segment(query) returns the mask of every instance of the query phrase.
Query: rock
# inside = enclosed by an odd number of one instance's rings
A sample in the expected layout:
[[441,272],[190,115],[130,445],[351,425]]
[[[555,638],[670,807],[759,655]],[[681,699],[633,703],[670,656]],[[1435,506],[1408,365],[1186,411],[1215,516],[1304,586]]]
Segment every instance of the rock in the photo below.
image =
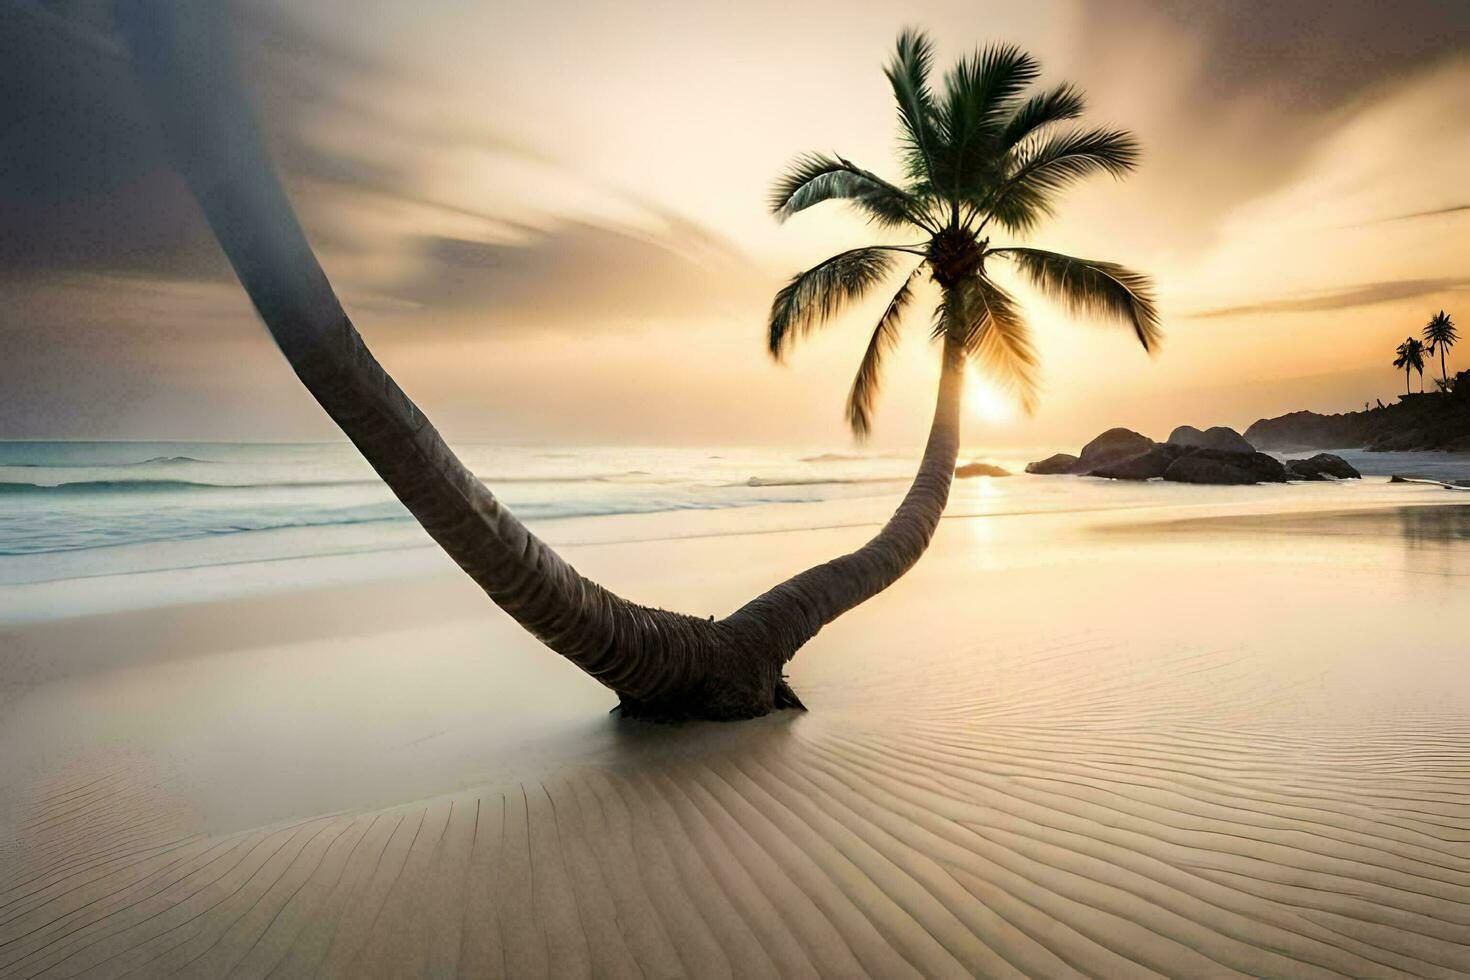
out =
[[1129,429],[1118,427],[1107,430],[1088,443],[1082,450],[1076,472],[1086,473],[1107,462],[1118,461],[1144,453],[1153,448],[1155,444],[1151,439]]
[[1172,432],[1168,440],[1168,444],[1180,447],[1213,450],[1238,453],[1252,453],[1256,451],[1253,445],[1233,429],[1223,426],[1216,426],[1204,431],[1185,425],[1177,428]]
[[1008,470],[992,464],[981,462],[973,462],[956,467],[955,474],[956,478],[989,477],[1004,477],[1012,475]]
[[1104,478],[1126,480],[1148,480],[1163,477],[1171,464],[1187,451],[1181,447],[1164,444],[1155,444],[1152,448],[1136,455],[1107,462],[1093,469],[1089,475]]
[[1263,453],[1246,454],[1206,449],[1198,449],[1189,452],[1173,462],[1162,476],[1166,481],[1199,484],[1241,485],[1268,482],[1287,482],[1286,468],[1276,459]]
[[1307,459],[1289,460],[1285,462],[1288,478],[1292,479],[1313,481],[1328,479],[1358,479],[1362,476],[1353,466],[1335,454],[1320,453]]
[[1179,446],[1188,446],[1199,447],[1204,439],[1205,435],[1203,431],[1190,425],[1180,425],[1173,430],[1167,440],[1167,444]]
[[1051,475],[1074,473],[1080,461],[1078,457],[1067,453],[1058,453],[1046,459],[1029,463],[1025,466],[1025,471],[1030,474]]

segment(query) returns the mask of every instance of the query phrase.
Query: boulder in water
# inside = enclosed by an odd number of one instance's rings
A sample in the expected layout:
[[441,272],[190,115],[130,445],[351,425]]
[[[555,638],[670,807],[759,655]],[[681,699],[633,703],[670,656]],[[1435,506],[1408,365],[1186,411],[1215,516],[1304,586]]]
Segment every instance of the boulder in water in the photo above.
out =
[[1067,453],[1059,453],[1042,460],[1026,464],[1025,471],[1030,474],[1053,475],[1074,473],[1080,461],[1078,457]]
[[1092,440],[1082,449],[1078,466],[1073,472],[1085,474],[1106,463],[1123,460],[1149,451],[1156,445],[1153,440],[1134,431],[1117,426],[1104,432]]
[[1262,453],[1247,454],[1206,449],[1196,449],[1174,461],[1162,476],[1167,481],[1197,484],[1242,485],[1269,482],[1286,482],[1288,478],[1285,466],[1275,458]]
[[1306,459],[1288,460],[1285,465],[1289,479],[1297,480],[1318,481],[1328,479],[1356,479],[1361,477],[1360,472],[1336,454],[1320,453]]
[[982,462],[973,462],[956,467],[955,474],[956,478],[989,477],[1004,477],[1012,475],[1008,470],[996,465]]
[[1093,469],[1089,475],[1111,479],[1143,481],[1163,477],[1168,468],[1187,451],[1179,447],[1163,444],[1155,444],[1152,448],[1132,456],[1108,461]]

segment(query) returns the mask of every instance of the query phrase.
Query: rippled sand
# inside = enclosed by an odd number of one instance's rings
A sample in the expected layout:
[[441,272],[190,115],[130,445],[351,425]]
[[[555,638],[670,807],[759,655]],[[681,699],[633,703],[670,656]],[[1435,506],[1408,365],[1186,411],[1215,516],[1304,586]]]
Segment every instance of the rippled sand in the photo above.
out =
[[[5,846],[0,852],[0,976],[587,975],[1450,975],[1470,973],[1470,677],[1462,625],[1470,611],[1470,512],[1423,488],[1339,487],[1262,501],[1247,489],[1202,498],[1167,489],[1126,509],[950,519],[921,567],[898,587],[831,627],[793,663],[792,679],[812,710],[738,725],[666,727],[620,722],[604,714],[612,699],[520,636],[468,585],[448,575],[21,627],[9,632],[1,732]],[[716,613],[775,575],[863,536],[862,527],[594,545],[627,536],[606,523],[580,526],[576,562],[637,597]]]

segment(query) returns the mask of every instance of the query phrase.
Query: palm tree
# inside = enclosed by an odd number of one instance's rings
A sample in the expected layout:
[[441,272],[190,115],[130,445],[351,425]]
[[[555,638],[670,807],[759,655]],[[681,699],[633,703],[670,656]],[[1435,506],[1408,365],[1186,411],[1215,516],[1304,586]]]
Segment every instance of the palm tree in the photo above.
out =
[[1428,350],[1431,355],[1438,349],[1442,364],[1441,380],[1447,384],[1448,380],[1446,361],[1446,350],[1457,342],[1458,336],[1451,317],[1442,309],[1424,327],[1423,336],[1428,345]]
[[[118,20],[145,94],[156,111],[175,161],[261,318],[302,382],[436,542],[498,605],[540,640],[617,694],[624,713],[659,718],[743,719],[802,704],[781,675],[784,664],[826,624],[891,584],[919,557],[940,517],[956,455],[960,363],[966,352],[1015,345],[1019,336],[1013,316],[1001,312],[993,287],[973,284],[979,261],[936,256],[935,268],[948,278],[963,265],[968,270],[945,315],[945,367],[934,428],[918,477],[892,518],[866,546],[790,578],[719,621],[631,603],[584,577],[522,525],[458,459],[428,420],[368,351],[320,267],[265,152],[229,49],[222,5],[158,0],[120,0]],[[1098,155],[1095,139],[1066,147],[1040,142],[1022,158],[1028,163],[1007,176],[987,175],[995,208],[1013,225],[1045,212],[1050,193],[1105,157],[1131,166],[1132,145],[1118,136]],[[1017,261],[1055,289],[1109,274],[1040,253],[1018,252]],[[1010,95],[1002,99],[1016,127],[1074,115],[1075,95],[1064,89],[1047,100],[1012,106]],[[972,195],[983,183],[974,170],[993,156],[951,158],[946,178]],[[1141,337],[1153,338],[1154,316],[1140,283],[1129,289]],[[965,147],[1000,138],[1005,134],[991,124],[964,140]],[[1071,285],[1067,294],[1109,309],[1097,290]],[[911,92],[910,105],[934,114],[923,92]],[[981,317],[970,304],[982,300],[998,312]],[[916,122],[926,139],[937,115]],[[962,248],[957,232],[943,240]]]
[[1410,337],[1396,348],[1396,358],[1394,362],[1394,367],[1404,369],[1406,373],[1406,394],[1413,394],[1410,385],[1411,371],[1419,370],[1422,382],[1424,344],[1417,338]]
[[[773,188],[769,206],[779,221],[824,201],[842,200],[882,231],[916,233],[921,240],[902,244],[875,244],[844,251],[792,278],[776,295],[769,316],[770,353],[780,360],[792,341],[879,286],[907,256],[915,257],[876,323],[849,393],[846,417],[858,438],[868,435],[883,355],[894,343],[918,281],[926,272],[942,294],[932,320],[932,336],[943,343],[942,366],[958,397],[959,372],[973,358],[1016,393],[1029,413],[1035,404],[1037,356],[1016,300],[995,280],[992,266],[1008,261],[1037,288],[1075,312],[1087,313],[1127,325],[1147,351],[1155,350],[1161,336],[1148,278],[1116,264],[1027,247],[992,247],[987,227],[1017,236],[1052,214],[1059,191],[1099,172],[1120,178],[1135,167],[1140,151],[1131,133],[1107,129],[1058,128],[1084,113],[1084,96],[1067,83],[1027,95],[1040,70],[1035,60],[1012,45],[993,45],[962,59],[945,75],[941,93],[930,90],[931,43],[922,33],[905,30],[887,72],[897,103],[904,180],[895,184],[837,155],[809,154],[797,158]],[[936,423],[958,424],[942,403]]]

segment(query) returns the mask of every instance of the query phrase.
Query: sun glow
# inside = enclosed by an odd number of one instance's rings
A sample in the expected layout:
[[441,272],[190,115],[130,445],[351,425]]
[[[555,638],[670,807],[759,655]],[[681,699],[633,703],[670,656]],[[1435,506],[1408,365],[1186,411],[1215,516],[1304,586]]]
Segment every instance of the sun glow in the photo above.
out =
[[969,414],[991,424],[1002,424],[1010,421],[1015,416],[1015,406],[1007,396],[998,391],[972,369],[968,369],[964,399],[965,407]]

